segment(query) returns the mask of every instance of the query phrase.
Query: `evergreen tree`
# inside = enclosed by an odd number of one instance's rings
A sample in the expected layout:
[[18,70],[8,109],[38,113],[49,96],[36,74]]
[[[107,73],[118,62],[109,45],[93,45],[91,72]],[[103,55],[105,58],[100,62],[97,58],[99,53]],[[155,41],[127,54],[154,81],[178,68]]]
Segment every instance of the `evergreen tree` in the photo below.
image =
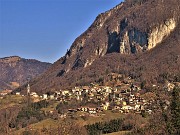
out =
[[180,134],[180,88],[176,87],[175,87],[172,93],[172,100],[171,107],[172,119],[171,124],[172,122],[171,130],[172,134]]

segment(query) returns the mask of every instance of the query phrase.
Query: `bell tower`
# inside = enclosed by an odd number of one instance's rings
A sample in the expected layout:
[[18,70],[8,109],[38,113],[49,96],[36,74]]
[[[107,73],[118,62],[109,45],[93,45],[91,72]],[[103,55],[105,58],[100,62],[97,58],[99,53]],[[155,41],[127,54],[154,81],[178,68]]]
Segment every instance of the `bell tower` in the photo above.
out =
[[30,94],[30,86],[28,81],[27,90],[27,96],[31,95]]
[[30,78],[28,76],[27,81],[28,81],[27,84],[28,82],[27,87],[27,106],[30,106],[31,101],[29,100],[31,100],[30,97],[30,86],[29,81],[30,83]]

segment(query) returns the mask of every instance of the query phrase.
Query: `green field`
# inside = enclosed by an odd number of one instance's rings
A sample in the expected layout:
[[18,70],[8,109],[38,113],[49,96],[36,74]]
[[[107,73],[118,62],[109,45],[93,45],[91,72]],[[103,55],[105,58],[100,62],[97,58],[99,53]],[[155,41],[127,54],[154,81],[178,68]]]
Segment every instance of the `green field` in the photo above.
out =
[[[71,121],[76,123],[81,126],[87,125],[89,124],[93,124],[98,122],[102,122],[109,121],[113,119],[123,118],[125,115],[118,112],[116,112],[116,113],[109,110],[107,111],[102,111],[104,112],[97,114],[99,115],[92,116],[88,116],[87,113],[83,112],[78,112],[73,115],[73,118],[66,118],[65,121]],[[61,121],[62,123],[64,119],[60,119],[56,120],[49,118],[46,119],[41,121],[37,123],[31,124],[26,127],[15,131],[12,131],[11,135],[20,135],[25,131],[39,131],[37,132],[44,134],[44,132],[42,133],[42,130],[45,129],[57,129],[59,124],[61,124]],[[18,95],[8,95],[1,99],[0,100],[0,109],[2,109],[16,105],[20,105],[21,106],[25,104],[26,102],[26,98]],[[42,108],[41,110],[45,111],[49,112],[47,111],[55,110],[59,102],[55,101],[51,101],[47,108]],[[127,132],[116,132],[118,133],[110,134],[111,135],[116,135],[120,133],[123,135]]]
[[0,99],[0,109],[2,109],[14,106],[15,105],[19,105],[25,103],[25,97],[23,97],[19,95],[9,95],[5,96],[3,99]]
[[23,128],[19,130],[12,133],[14,135],[22,135],[22,133],[26,130],[32,130],[41,132],[41,130],[47,128],[45,129],[54,128],[58,128],[58,125],[59,121],[55,120],[48,118],[50,119],[43,120],[37,123],[29,125],[28,128]]
[[[89,124],[92,124],[97,122],[101,122],[108,121],[113,119],[122,118],[123,116],[123,114],[119,113],[114,113],[110,111],[105,111],[104,114],[106,115],[97,116],[99,117],[91,116],[87,116],[86,119],[84,119],[80,117],[74,118],[76,119],[66,118],[65,120],[61,119],[57,120],[52,120],[54,119],[49,118],[45,120],[43,120],[37,123],[29,125],[28,128],[28,130],[32,130],[41,132],[41,130],[45,128],[48,129],[52,128],[53,129],[58,128],[58,125],[62,122],[67,120],[68,121],[72,121],[82,126]],[[19,130],[14,132],[14,135],[21,135],[26,129],[27,128],[23,128]],[[81,115],[82,113],[83,112],[78,112],[77,115]],[[122,133],[124,133],[123,131]]]

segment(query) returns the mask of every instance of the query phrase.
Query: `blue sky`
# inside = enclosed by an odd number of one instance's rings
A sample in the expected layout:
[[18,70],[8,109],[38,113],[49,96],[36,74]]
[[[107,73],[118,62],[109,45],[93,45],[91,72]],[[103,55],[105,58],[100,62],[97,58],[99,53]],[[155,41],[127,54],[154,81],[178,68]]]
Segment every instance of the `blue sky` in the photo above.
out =
[[9,56],[17,55],[24,58],[28,58],[37,59],[41,61],[49,62],[53,63],[65,54],[66,50],[70,47],[74,40],[88,28],[92,23],[95,19],[98,14],[106,11],[120,3],[123,0],[0,0],[0,58],[4,57]]

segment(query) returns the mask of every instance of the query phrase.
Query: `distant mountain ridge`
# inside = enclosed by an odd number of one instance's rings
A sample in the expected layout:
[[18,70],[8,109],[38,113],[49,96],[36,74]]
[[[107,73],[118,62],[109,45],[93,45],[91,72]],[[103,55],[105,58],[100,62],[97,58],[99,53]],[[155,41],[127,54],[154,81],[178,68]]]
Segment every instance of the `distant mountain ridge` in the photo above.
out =
[[[178,80],[180,73],[180,33],[180,0],[126,0],[110,10],[97,16],[93,24],[81,35],[76,39],[65,55],[57,61],[43,74],[35,79],[31,82],[32,88],[36,91],[43,93],[49,91],[70,88],[79,85],[87,85],[92,82],[98,82],[108,74],[113,72],[123,74],[126,76],[130,76],[137,81],[142,82],[146,82],[149,84],[160,83],[165,79]],[[23,86],[19,91],[24,90]]]
[[19,86],[20,85],[24,84],[27,80],[28,77],[33,78],[44,72],[51,64],[50,63],[42,62],[32,59],[25,59],[18,56],[12,56],[8,57],[0,58],[0,89],[13,89]]

